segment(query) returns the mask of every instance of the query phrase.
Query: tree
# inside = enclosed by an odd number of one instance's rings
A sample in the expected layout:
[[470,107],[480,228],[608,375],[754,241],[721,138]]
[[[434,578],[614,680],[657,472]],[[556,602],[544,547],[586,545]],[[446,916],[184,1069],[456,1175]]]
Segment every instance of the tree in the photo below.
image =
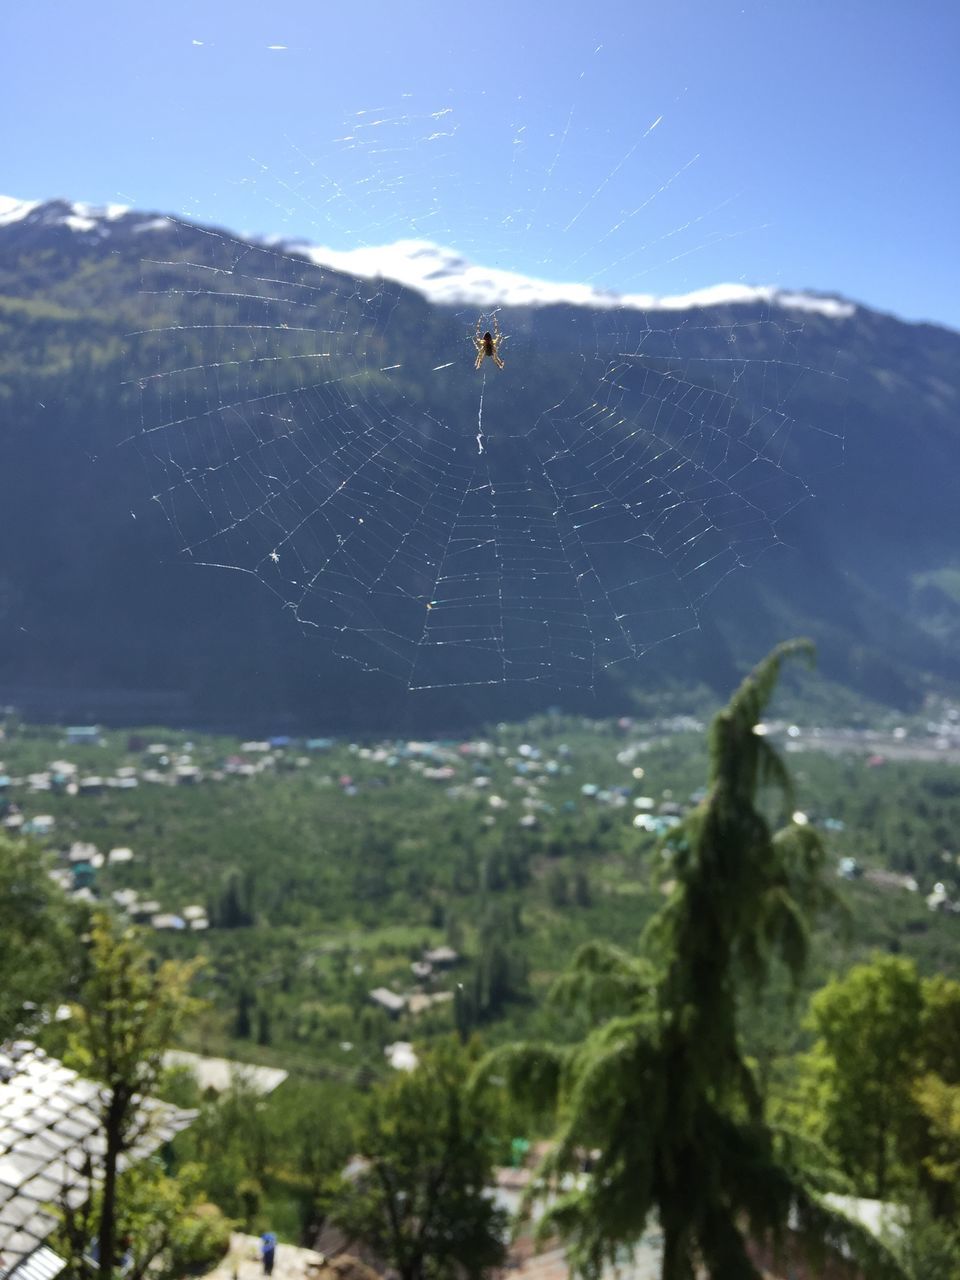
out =
[[898,1219],[890,1224],[887,1231],[889,1247],[899,1261],[908,1280],[955,1280],[960,1273],[960,1238],[953,1223],[933,1216],[924,1200],[916,1200],[910,1206],[908,1212],[899,1214]]
[[[304,1236],[317,1224],[317,1208],[324,1189],[355,1149],[355,1094],[346,1084],[325,1080],[292,1079],[268,1095],[263,1095],[243,1073],[234,1073],[229,1087],[214,1099],[205,1099],[193,1124],[177,1140],[178,1157],[203,1168],[206,1193],[227,1215],[252,1228],[259,1211],[264,1185],[272,1181],[275,1192],[278,1178],[295,1196]],[[182,1094],[183,1103],[196,1102],[196,1097]]]
[[911,1083],[918,1072],[917,1056],[920,1036],[921,985],[913,962],[894,956],[880,956],[871,964],[860,965],[816,993],[810,1004],[810,1020],[819,1038],[802,1066],[810,1085],[811,1107],[823,1138],[837,1156],[844,1171],[864,1194],[884,1199],[897,1179],[898,1153],[903,1150],[909,1126],[916,1124],[916,1110],[911,1103]]
[[258,1010],[257,1021],[258,1028],[257,1033],[257,1044],[264,1046],[269,1046],[272,1042],[272,1037],[270,1015],[269,1010],[264,1006],[260,1006]]
[[946,1082],[934,1072],[927,1072],[913,1082],[912,1095],[926,1126],[926,1149],[921,1158],[920,1181],[927,1198],[927,1206],[932,1215],[942,1220],[956,1221],[960,1189],[960,1086]]
[[332,1218],[347,1234],[366,1243],[397,1271],[402,1280],[449,1280],[464,1275],[473,1280],[502,1261],[505,1220],[488,1195],[493,1174],[492,1113],[480,1092],[467,1092],[464,1082],[470,1066],[463,1050],[446,1041],[432,1050],[412,1073],[400,1073],[373,1092],[359,1146],[366,1165],[357,1176],[342,1178],[330,1206]]
[[252,1033],[251,1016],[251,1011],[255,1004],[255,999],[248,986],[244,985],[239,988],[237,995],[235,1015],[233,1025],[233,1036],[238,1039],[249,1039]]
[[[206,1200],[202,1190],[202,1169],[196,1165],[186,1165],[175,1177],[166,1174],[155,1159],[134,1165],[118,1176],[117,1240],[130,1242],[123,1272],[124,1280],[179,1280],[184,1274],[205,1272],[226,1253],[230,1238],[230,1223],[217,1208]],[[89,1205],[74,1211],[74,1231],[67,1229],[56,1243],[68,1253],[75,1251],[73,1241],[82,1231],[79,1226],[97,1220],[102,1204],[102,1190],[97,1190]]]
[[214,924],[222,928],[234,928],[248,926],[254,923],[252,879],[248,874],[245,878],[236,868],[225,873],[219,895],[214,906],[212,917]]
[[[709,784],[705,798],[661,846],[676,887],[643,936],[644,962],[597,942],[582,950],[556,995],[590,1011],[593,1030],[573,1046],[520,1045],[495,1052],[480,1066],[478,1080],[501,1075],[522,1097],[556,1108],[555,1146],[540,1166],[532,1195],[553,1197],[541,1222],[541,1234],[556,1231],[569,1242],[575,1267],[593,1278],[640,1238],[653,1211],[663,1234],[662,1280],[690,1280],[703,1271],[718,1280],[760,1280],[748,1251],[748,1239],[781,1241],[789,1225],[821,1251],[842,1242],[868,1260],[871,1277],[900,1274],[888,1251],[867,1233],[826,1210],[765,1120],[763,1098],[740,1045],[737,1001],[764,982],[775,957],[784,961],[796,981],[805,964],[810,921],[830,900],[821,875],[825,851],[813,829],[790,822],[775,832],[765,814],[775,799],[780,813],[793,813],[790,778],[770,741],[754,731],[775,686],[783,658],[807,646],[796,643],[776,649],[743,683],[711,726]],[[595,1154],[589,1176],[570,1186],[587,1152]]]
[[37,1008],[53,997],[65,982],[69,949],[66,899],[49,877],[45,858],[37,848],[27,841],[13,840],[0,831],[0,1042],[13,1036],[32,1021]]
[[863,1193],[884,1198],[893,1190],[921,1189],[934,1215],[949,1216],[960,1191],[960,1165],[949,1154],[953,1109],[960,1082],[960,983],[941,976],[921,978],[912,959],[880,955],[826,985],[810,1001],[810,1022],[818,1038],[801,1065],[809,1099],[810,1127],[835,1154],[843,1170]]
[[243,1074],[232,1076],[230,1086],[214,1100],[201,1107],[199,1116],[180,1142],[189,1160],[199,1162],[207,1170],[207,1188],[215,1201],[231,1216],[242,1219],[249,1228],[257,1211],[270,1151],[278,1145],[268,1113],[269,1102]]
[[[149,1131],[150,1111],[143,1105],[154,1089],[162,1070],[162,1058],[184,1016],[196,1006],[187,992],[198,965],[166,962],[155,969],[148,953],[133,929],[122,929],[105,913],[97,913],[92,926],[88,976],[73,1012],[74,1031],[70,1041],[70,1065],[101,1082],[100,1109],[104,1149],[101,1167],[96,1171],[99,1188],[95,1221],[99,1260],[95,1273],[103,1280],[111,1280],[117,1253],[118,1181],[120,1159]],[[89,1243],[84,1230],[72,1231],[69,1213],[66,1232],[72,1236],[73,1264],[80,1276],[90,1273],[90,1264],[83,1259]],[[95,1173],[91,1168],[91,1199]]]
[[567,876],[561,868],[554,866],[547,879],[547,889],[550,902],[553,907],[561,909],[569,905],[569,886]]
[[577,906],[586,908],[591,906],[593,900],[589,877],[583,869],[577,869],[574,875],[573,899]]

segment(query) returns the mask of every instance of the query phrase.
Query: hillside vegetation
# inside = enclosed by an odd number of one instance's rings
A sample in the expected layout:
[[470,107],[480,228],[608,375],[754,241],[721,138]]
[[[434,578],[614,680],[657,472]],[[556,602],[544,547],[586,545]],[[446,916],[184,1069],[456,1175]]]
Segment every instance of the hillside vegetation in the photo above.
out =
[[[203,450],[205,469],[229,460],[241,444],[240,426],[221,413],[199,437],[204,409],[226,395],[211,382],[210,359],[226,357],[241,403],[264,386],[293,397],[306,380],[314,332],[330,334],[331,372],[352,380],[387,422],[405,422],[411,406],[424,405],[476,450],[476,385],[470,376],[438,378],[433,368],[462,358],[471,375],[463,318],[387,282],[367,290],[297,258],[171,221],[131,214],[109,225],[109,234],[80,234],[57,221],[53,204],[30,219],[0,228],[0,403],[6,428],[0,440],[0,466],[7,480],[0,579],[0,622],[7,639],[0,662],[0,695],[50,719],[98,717],[263,727],[465,729],[491,717],[525,715],[554,703],[591,714],[653,709],[668,695],[679,708],[706,707],[768,646],[787,633],[810,633],[819,645],[821,685],[803,692],[841,710],[864,700],[916,708],[926,689],[956,682],[958,509],[952,481],[960,391],[960,337],[929,325],[909,325],[859,306],[846,318],[745,306],[654,315],[547,307],[506,316],[514,345],[509,394],[490,388],[488,455],[508,466],[511,440],[528,438],[537,407],[584,394],[576,371],[607,330],[659,372],[656,405],[682,410],[681,394],[716,395],[707,371],[738,337],[735,413],[764,423],[767,404],[788,414],[777,483],[796,472],[807,497],[777,525],[778,542],[748,572],[725,577],[698,610],[695,629],[597,675],[596,695],[520,682],[407,694],[403,680],[345,664],[315,630],[330,625],[332,604],[305,614],[306,629],[250,576],[197,567],[180,554],[184,539],[228,525],[210,470],[175,488],[167,507],[179,534],[150,499],[197,461],[182,450]],[[202,378],[186,374],[171,400],[194,428],[176,448],[170,433],[140,435],[162,414],[141,374],[176,362],[206,368]],[[253,565],[261,549],[220,536],[201,558]],[[618,393],[642,423],[645,382],[620,375]],[[294,299],[305,336],[287,331],[281,364],[259,358],[276,347]],[[357,416],[343,387],[335,381],[316,409]],[[215,269],[201,296],[182,287],[184,263]],[[208,348],[203,325],[231,324],[230,349]],[[271,422],[248,408],[242,421],[264,448]],[[682,352],[682,390],[670,391],[670,351]],[[283,597],[283,575],[258,574]],[[255,287],[256,297],[245,303],[234,295]],[[267,349],[257,335],[271,325]]]
[[[5,743],[5,823],[24,852],[44,840],[57,878],[74,892],[73,911],[94,900],[145,921],[150,951],[171,961],[206,960],[194,988],[205,1004],[182,1028],[182,1047],[285,1067],[291,1078],[266,1100],[240,1084],[219,1103],[205,1102],[199,1120],[179,1142],[181,1161],[199,1162],[206,1191],[230,1216],[304,1240],[342,1202],[334,1178],[356,1142],[377,1144],[376,1107],[389,1107],[389,1045],[408,1040],[427,1059],[456,1035],[475,1061],[481,1048],[522,1041],[576,1047],[619,987],[571,1000],[583,979],[564,979],[572,954],[635,956],[650,923],[686,882],[689,845],[707,814],[708,755],[702,726],[686,720],[591,722],[553,716],[461,741],[241,742],[153,730],[132,735],[109,732],[74,746],[58,731],[7,721]],[[936,1218],[953,1205],[951,1105],[960,1063],[951,1047],[960,1001],[950,980],[960,941],[953,904],[960,891],[955,841],[960,794],[955,765],[884,757],[937,751],[922,724],[850,737],[847,755],[793,750],[787,814],[768,787],[756,793],[763,822],[781,822],[826,860],[818,883],[840,899],[810,939],[809,965],[794,996],[785,966],[775,962],[762,992],[738,983],[737,1037],[773,1120],[804,1131],[830,1159],[805,1172],[821,1186],[879,1196],[923,1194]],[[548,1135],[551,1123],[517,1088],[486,1119],[496,1161],[509,1160],[512,1138]],[[887,1113],[869,1109],[862,1125],[893,1116],[869,1141],[834,1119],[884,1081]],[[872,1059],[858,1049],[860,1009],[872,1000],[901,1019],[872,1018]],[[195,1086],[178,1074],[165,1087],[181,1104],[201,1102]],[[59,1022],[41,1034],[60,1053],[75,1031]],[[946,755],[956,709],[946,708],[942,725],[930,724]],[[772,741],[797,742],[801,731],[771,721]],[[385,990],[403,998],[403,1009],[388,1013],[375,993]],[[85,967],[67,966],[59,990],[65,996]],[[888,1072],[892,1042],[901,1054],[895,1079]],[[739,893],[714,907],[738,913]],[[43,995],[57,991],[53,959]],[[31,898],[30,912],[57,911]],[[18,947],[23,914],[10,936]]]

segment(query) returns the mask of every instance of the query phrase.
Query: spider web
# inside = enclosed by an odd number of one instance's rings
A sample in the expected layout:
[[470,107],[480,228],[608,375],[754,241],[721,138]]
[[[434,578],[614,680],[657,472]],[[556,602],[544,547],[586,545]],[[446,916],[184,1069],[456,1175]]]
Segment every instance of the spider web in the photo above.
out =
[[[142,263],[142,288],[149,320],[129,341],[128,368],[140,394],[136,439],[148,463],[153,491],[188,559],[253,575],[340,657],[389,673],[411,689],[518,681],[590,689],[601,671],[699,627],[702,605],[723,579],[777,545],[782,518],[811,495],[810,465],[836,462],[843,442],[803,416],[833,375],[824,365],[823,316],[779,304],[662,307],[583,289],[588,305],[527,301],[523,288],[492,275],[440,304],[371,273],[358,256],[323,255],[169,220],[173,252]],[[364,112],[317,158],[287,143],[291,167],[258,165],[255,182],[279,226],[305,208],[321,240],[349,224],[353,247],[439,232],[444,186],[464,180],[460,131],[471,118],[446,107],[434,112]],[[605,220],[607,191],[622,180],[650,128],[588,190],[564,190],[556,176],[574,112],[543,153],[525,157],[516,125],[499,206],[478,205],[473,241],[503,252],[548,215],[572,268],[600,247],[614,270],[651,247],[637,234],[647,207],[682,177],[686,164],[665,172],[642,199],[631,189],[614,222]],[[421,217],[403,211],[403,178],[414,151],[429,147],[436,173],[435,197]],[[652,236],[679,256],[695,252],[707,211]],[[475,372],[474,333],[492,326],[495,315],[502,332],[502,373],[488,360]]]

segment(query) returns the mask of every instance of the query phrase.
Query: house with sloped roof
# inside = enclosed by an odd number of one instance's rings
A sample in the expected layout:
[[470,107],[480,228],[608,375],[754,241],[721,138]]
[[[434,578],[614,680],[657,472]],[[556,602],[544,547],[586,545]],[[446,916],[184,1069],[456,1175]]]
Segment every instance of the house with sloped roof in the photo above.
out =
[[385,987],[379,987],[371,990],[368,994],[371,1001],[392,1016],[396,1016],[403,1012],[408,1004],[405,996],[397,994]]
[[[103,1155],[104,1145],[100,1122],[102,1086],[82,1077],[28,1040],[0,1044],[0,1280],[53,1280],[67,1264],[45,1243],[58,1223],[51,1206],[63,1202],[77,1208],[89,1194],[88,1170]],[[141,1104],[151,1121],[142,1137],[121,1160],[121,1169],[152,1153],[189,1125],[197,1115],[151,1098]]]

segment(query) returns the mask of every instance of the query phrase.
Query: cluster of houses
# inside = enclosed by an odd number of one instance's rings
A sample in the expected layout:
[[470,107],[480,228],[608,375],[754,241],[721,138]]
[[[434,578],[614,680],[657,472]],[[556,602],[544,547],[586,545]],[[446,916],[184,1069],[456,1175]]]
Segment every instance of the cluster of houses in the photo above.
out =
[[393,1018],[407,1012],[415,1016],[438,1004],[446,1003],[453,999],[453,992],[446,990],[432,991],[427,989],[433,980],[460,963],[461,958],[458,952],[446,944],[424,951],[420,959],[411,963],[411,972],[416,981],[415,989],[405,993],[397,993],[387,987],[378,987],[369,991],[369,1000]]
[[[448,799],[482,801],[487,825],[514,818],[523,828],[535,828],[543,818],[561,809],[570,813],[580,806],[569,797],[559,805],[550,798],[553,783],[570,778],[574,771],[569,747],[560,743],[549,753],[534,743],[521,743],[513,748],[481,739],[453,742],[412,740],[365,746],[352,743],[345,750],[357,759],[358,770],[320,779],[338,786],[347,798],[385,784],[394,770],[443,787]],[[191,742],[176,750],[161,742],[149,743],[129,739],[128,750],[142,756],[141,763],[120,765],[110,773],[85,772],[75,763],[61,759],[25,777],[10,777],[0,764],[0,825],[42,837],[51,835],[56,822],[50,814],[25,815],[11,793],[61,792],[73,796],[99,795],[110,789],[133,789],[142,784],[180,786],[235,777],[251,778],[277,767],[307,768],[314,758],[337,747],[333,738],[309,738],[299,743],[284,735],[244,742],[225,758],[197,763]],[[580,789],[581,803],[616,809],[628,808],[634,787],[618,781],[612,784],[585,782]],[[631,800],[637,810],[636,826],[657,833],[669,827],[673,814],[647,796]],[[88,746],[104,743],[98,726],[74,726],[65,731],[67,745]],[[618,767],[631,763],[637,754],[650,748],[648,740],[625,746],[615,754]],[[690,728],[685,722],[667,726],[672,732]],[[619,727],[628,732],[633,723],[625,719]],[[635,780],[644,770],[632,769]]]
[[[62,759],[52,761],[44,769],[13,777],[0,762],[0,826],[8,830],[44,837],[52,832],[55,822],[51,815],[38,814],[26,817],[20,797],[50,793],[71,796],[97,796],[112,790],[133,790],[144,784],[164,786],[191,786],[206,781],[220,781],[229,777],[253,777],[275,768],[291,744],[290,738],[278,737],[269,740],[243,742],[237,753],[211,763],[198,764],[192,742],[177,750],[162,742],[142,743],[131,737],[127,750],[141,756],[141,763],[120,765],[110,772],[85,770],[73,761]],[[79,726],[66,729],[65,741],[68,746],[98,746],[104,743],[99,726]],[[332,739],[309,739],[306,745],[310,752],[328,750],[334,744]],[[292,767],[305,768],[311,763],[309,755],[299,755],[291,759]]]
[[487,811],[482,820],[485,825],[493,826],[500,816],[509,817],[515,813],[514,802],[518,802],[521,813],[517,821],[522,828],[531,829],[539,825],[540,818],[557,812],[557,805],[549,800],[545,792],[552,780],[572,774],[568,748],[562,744],[556,749],[555,757],[546,757],[539,747],[526,742],[513,749],[478,740],[452,744],[429,742],[407,742],[386,755],[384,761],[389,768],[406,762],[409,772],[430,782],[445,785],[445,796],[454,801],[475,801],[479,796]]
[[[83,901],[96,901],[95,885],[97,873],[105,866],[116,867],[127,865],[134,860],[133,850],[128,847],[114,847],[104,854],[93,842],[75,841],[60,853],[60,865],[50,870],[51,878],[73,899]],[[210,927],[206,908],[198,904],[187,905],[177,914],[162,911],[158,901],[141,897],[135,888],[121,888],[113,891],[110,896],[115,905],[134,922],[148,924],[156,930],[186,930],[201,931]]]
[[[624,716],[617,724],[606,761],[594,761],[594,779],[565,743],[507,742],[483,739],[386,741],[371,745],[339,743],[329,736],[294,740],[284,735],[242,742],[227,756],[187,741],[174,746],[131,735],[127,743],[127,762],[107,772],[88,772],[69,759],[54,759],[42,770],[11,778],[0,763],[0,827],[49,841],[55,840],[56,818],[50,813],[36,812],[24,798],[56,793],[80,797],[145,785],[188,786],[235,777],[252,778],[277,769],[302,769],[332,752],[339,767],[317,775],[318,783],[338,788],[345,800],[407,779],[441,791],[450,801],[470,804],[483,826],[514,824],[530,831],[554,815],[599,808],[621,812],[637,831],[653,837],[664,837],[702,797],[702,790],[680,799],[668,789],[656,792],[645,786],[644,759],[658,742],[675,734],[703,732],[703,723],[690,717],[674,717],[642,725]],[[816,744],[825,749],[916,748],[915,735],[900,727],[882,737],[873,731],[820,731],[774,721],[756,725],[756,733],[783,739],[787,746]],[[210,925],[204,908],[192,903],[173,913],[126,888],[114,891],[115,902],[133,918],[159,929],[202,930]],[[114,849],[102,855],[76,843],[63,852],[63,864],[55,873],[69,893],[92,897],[98,868],[132,859],[131,850]],[[960,742],[960,709],[949,707],[927,727],[939,740]],[[98,726],[75,726],[66,730],[65,744],[70,747],[104,746],[105,740]],[[416,991],[406,998],[387,992],[380,1004],[395,1014],[397,999],[423,1007],[436,993]],[[931,910],[954,911],[957,906],[937,888],[927,899]],[[794,815],[832,832],[844,829],[841,821]],[[851,880],[861,873],[853,858],[838,865],[838,874]],[[890,873],[869,871],[866,878],[887,877],[879,887],[893,887]],[[598,727],[598,734],[610,734],[610,725]]]
[[901,725],[886,729],[868,728],[803,727],[781,721],[772,721],[758,725],[755,731],[781,738],[785,751],[794,752],[815,750],[834,755],[858,755],[864,757],[868,768],[879,768],[889,761],[908,760],[960,764],[960,708],[947,702],[930,708],[935,713],[921,724],[911,726]]

